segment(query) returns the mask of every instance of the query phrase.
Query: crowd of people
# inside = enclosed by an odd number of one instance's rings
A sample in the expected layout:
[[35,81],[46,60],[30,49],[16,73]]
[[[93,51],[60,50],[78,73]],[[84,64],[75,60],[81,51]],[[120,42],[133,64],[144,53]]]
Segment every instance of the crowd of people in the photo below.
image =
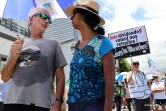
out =
[[166,93],[165,86],[166,88],[165,81],[160,81],[160,76],[157,74],[152,74],[152,79],[148,80],[143,72],[139,70],[139,62],[137,61],[132,61],[131,66],[131,71],[127,73],[125,78],[124,80],[120,82],[116,81],[115,83],[114,102],[114,106],[116,110],[116,111],[120,111],[122,107],[123,108],[127,108],[130,111],[131,111],[131,106],[133,107],[133,111],[159,111],[159,108],[161,105],[162,111],[166,111]]
[[[154,80],[152,84],[147,84],[148,82],[143,72],[139,71],[139,62],[132,62],[131,69],[123,83],[116,81],[114,87],[115,69],[114,59],[115,49],[111,41],[105,36],[105,29],[101,26],[105,24],[105,20],[99,15],[100,6],[95,0],[87,0],[86,2],[82,0],[82,2],[78,2],[75,6],[69,6],[66,8],[66,12],[69,16],[75,29],[79,30],[82,38],[75,45],[75,50],[73,54],[73,57],[70,63],[70,83],[67,102],[68,106],[68,111],[112,111],[112,105],[114,100],[117,111],[121,111],[121,105],[123,102],[124,108],[127,104],[127,108],[131,111],[131,102],[133,107],[134,111],[150,111],[150,98],[154,98],[155,104],[161,104],[164,111],[165,109],[165,88],[163,83],[159,81],[158,76],[153,76]],[[18,39],[11,45],[11,50],[6,62],[1,71],[1,76],[2,84],[5,89],[0,89],[0,91],[6,91],[5,93],[1,93],[5,98],[0,98],[0,111],[64,111],[61,107],[64,102],[65,80],[64,68],[67,64],[65,57],[61,49],[61,47],[58,41],[44,38],[44,32],[52,22],[51,15],[47,9],[39,7],[35,7],[29,12],[28,19],[30,30],[30,38]],[[56,80],[56,89],[54,89],[54,80]],[[6,87],[7,82],[10,82],[10,87]],[[114,96],[113,98],[113,90],[115,90]],[[154,106],[157,111],[158,106]]]

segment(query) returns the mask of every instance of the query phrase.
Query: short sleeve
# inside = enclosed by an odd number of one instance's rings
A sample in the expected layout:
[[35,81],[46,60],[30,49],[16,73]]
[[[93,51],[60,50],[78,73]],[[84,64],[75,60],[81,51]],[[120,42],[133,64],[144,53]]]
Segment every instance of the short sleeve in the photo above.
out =
[[66,66],[67,64],[66,60],[62,51],[60,44],[59,45],[58,41],[55,49],[55,65],[56,69],[62,67]]
[[115,55],[115,49],[110,39],[106,38],[104,38],[102,42],[100,47],[99,52],[102,58],[103,58],[104,55],[110,51],[112,51]]

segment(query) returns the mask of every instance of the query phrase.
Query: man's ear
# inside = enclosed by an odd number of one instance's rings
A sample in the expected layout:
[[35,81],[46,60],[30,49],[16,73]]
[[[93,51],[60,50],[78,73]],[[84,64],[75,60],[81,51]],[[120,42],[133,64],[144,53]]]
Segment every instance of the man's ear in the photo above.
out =
[[29,24],[33,23],[32,22],[33,17],[29,17]]

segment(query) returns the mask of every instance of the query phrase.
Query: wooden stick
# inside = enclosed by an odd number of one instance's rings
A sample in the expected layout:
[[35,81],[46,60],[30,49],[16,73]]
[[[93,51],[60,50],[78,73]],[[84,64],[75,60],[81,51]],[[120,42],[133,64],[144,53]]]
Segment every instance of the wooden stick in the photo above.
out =
[[17,35],[17,40],[21,40],[22,39],[18,36],[20,35]]
[[131,60],[131,64],[133,60],[132,61],[132,56],[130,54]]
[[[17,40],[21,40],[22,39],[18,36],[20,35],[17,35]],[[15,53],[15,55],[19,55],[19,53]]]

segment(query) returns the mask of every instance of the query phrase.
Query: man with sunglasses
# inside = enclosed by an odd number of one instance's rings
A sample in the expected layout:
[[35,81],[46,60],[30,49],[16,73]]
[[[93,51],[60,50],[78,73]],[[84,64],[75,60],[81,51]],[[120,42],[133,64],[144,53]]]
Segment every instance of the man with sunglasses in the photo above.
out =
[[[7,60],[7,63],[2,70],[1,75],[2,80],[5,82],[9,81],[11,78],[11,82],[7,97],[4,106],[3,111],[61,111],[61,106],[63,102],[63,97],[65,82],[65,77],[64,73],[63,68],[67,63],[62,52],[60,45],[57,41],[44,38],[43,35],[45,31],[52,22],[50,13],[47,9],[43,8],[33,8],[29,13],[29,21],[30,29],[31,33],[30,38],[26,38],[23,40],[16,40],[12,45],[10,54]],[[53,84],[55,75],[56,73],[56,99],[55,101],[54,89]]]
[[133,61],[131,64],[131,70],[127,75],[127,79],[128,87],[130,95],[131,99],[132,97],[133,103],[133,107],[134,111],[150,111],[150,98],[149,98],[151,93],[150,89],[147,84],[147,80],[145,74],[139,70],[139,62],[137,61]]
[[153,77],[154,81],[151,86],[151,89],[154,96],[155,110],[158,111],[159,109],[159,105],[163,106],[162,107],[162,110],[165,111],[166,111],[166,102],[165,87],[164,82],[159,81],[159,76],[156,74],[154,74]]

